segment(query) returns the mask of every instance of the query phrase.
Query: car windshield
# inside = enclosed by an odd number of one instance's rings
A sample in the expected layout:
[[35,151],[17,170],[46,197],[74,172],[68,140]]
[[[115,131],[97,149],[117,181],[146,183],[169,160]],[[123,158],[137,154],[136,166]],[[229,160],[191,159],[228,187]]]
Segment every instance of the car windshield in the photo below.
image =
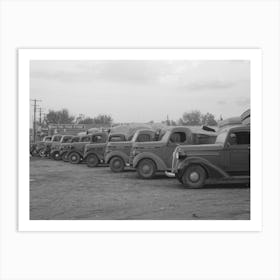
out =
[[228,134],[226,130],[222,131],[217,135],[216,142],[214,143],[219,144],[224,144]]

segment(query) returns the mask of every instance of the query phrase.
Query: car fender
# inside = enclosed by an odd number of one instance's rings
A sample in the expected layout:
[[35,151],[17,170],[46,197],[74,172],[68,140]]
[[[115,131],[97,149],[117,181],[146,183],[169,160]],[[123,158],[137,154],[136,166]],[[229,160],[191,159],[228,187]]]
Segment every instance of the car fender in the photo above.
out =
[[68,156],[72,153],[74,152],[79,154],[83,160],[84,156],[82,152],[81,154],[81,152],[76,150],[77,149],[73,149],[69,151],[68,150],[67,156]]
[[51,150],[50,154],[52,155],[56,152],[60,153],[61,152],[57,149],[53,150]]
[[117,156],[118,157],[122,158],[126,164],[127,163],[129,162],[129,156],[123,152],[121,151],[113,151],[109,153],[105,156],[105,162],[108,163],[109,163],[112,158]]
[[133,168],[136,168],[139,163],[142,159],[150,159],[154,161],[157,167],[157,170],[163,170],[163,171],[168,169],[166,165],[162,159],[158,156],[152,153],[146,152],[142,152],[135,156],[133,160]]
[[229,176],[225,171],[216,165],[215,165],[206,159],[198,157],[189,157],[191,158],[186,158],[184,161],[180,162],[177,168],[179,172],[183,172],[187,167],[193,164],[198,164],[202,166],[206,170],[208,177],[213,178],[228,178]]
[[99,160],[103,160],[103,158],[101,158],[100,154],[97,153],[93,151],[90,151],[86,152],[83,156],[84,160],[85,159],[90,155],[95,155]]

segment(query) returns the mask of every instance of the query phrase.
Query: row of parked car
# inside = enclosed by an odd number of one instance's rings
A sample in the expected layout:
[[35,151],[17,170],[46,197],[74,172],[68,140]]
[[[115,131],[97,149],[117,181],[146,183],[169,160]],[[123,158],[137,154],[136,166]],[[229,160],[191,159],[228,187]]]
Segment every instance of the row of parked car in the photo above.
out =
[[97,132],[77,136],[65,135],[55,135],[51,137],[45,137],[42,141],[35,144],[31,147],[31,155],[51,158],[55,160],[61,160],[75,164],[86,162],[88,167],[95,167],[101,164],[107,164],[113,172],[121,172],[129,167],[133,167],[141,178],[148,179],[155,177],[158,172],[165,172],[167,176],[175,177],[188,188],[199,188],[209,183],[228,182],[237,182],[249,184],[250,180],[250,120],[250,111],[248,110],[240,117],[224,120],[216,131],[208,127],[196,128],[182,126],[168,127],[160,130],[146,129],[139,129],[129,135],[122,133]]

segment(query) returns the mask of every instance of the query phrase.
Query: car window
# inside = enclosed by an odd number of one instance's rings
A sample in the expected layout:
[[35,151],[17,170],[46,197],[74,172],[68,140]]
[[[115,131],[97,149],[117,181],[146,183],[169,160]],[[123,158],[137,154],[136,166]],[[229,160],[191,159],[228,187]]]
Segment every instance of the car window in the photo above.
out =
[[250,143],[250,133],[248,131],[244,131],[242,132],[238,132],[230,133],[228,141],[230,145],[249,145]]
[[186,140],[186,134],[183,132],[175,132],[173,133],[172,133],[170,137],[170,141],[173,143],[184,143]]
[[147,134],[141,134],[139,135],[138,136],[136,142],[145,142],[152,141],[151,135]]
[[94,135],[92,138],[92,142],[97,143],[102,143],[103,141],[103,137],[100,135]]
[[71,143],[75,142],[79,142],[79,139],[81,138],[77,137],[72,137],[74,138],[70,139],[70,142],[73,142]]
[[81,142],[90,142],[90,138],[88,135],[87,137],[83,137],[81,140]]
[[111,142],[116,142],[125,141],[124,137],[122,136],[111,136],[109,140]]

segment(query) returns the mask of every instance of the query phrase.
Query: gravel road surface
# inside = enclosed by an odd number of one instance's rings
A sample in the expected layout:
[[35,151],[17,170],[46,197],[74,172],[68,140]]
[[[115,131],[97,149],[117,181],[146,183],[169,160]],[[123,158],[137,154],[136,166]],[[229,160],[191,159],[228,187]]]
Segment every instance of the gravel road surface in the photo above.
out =
[[212,186],[201,189],[186,189],[175,178],[168,178],[164,175],[160,175],[154,180],[144,180],[137,178],[137,174],[132,169],[122,173],[112,173],[108,167],[89,168],[84,164],[72,164],[49,159],[31,158],[30,163],[30,220],[78,220],[137,219],[168,220],[172,219],[183,220],[197,219],[206,220],[245,220],[250,219],[250,188],[238,185],[220,185]]

